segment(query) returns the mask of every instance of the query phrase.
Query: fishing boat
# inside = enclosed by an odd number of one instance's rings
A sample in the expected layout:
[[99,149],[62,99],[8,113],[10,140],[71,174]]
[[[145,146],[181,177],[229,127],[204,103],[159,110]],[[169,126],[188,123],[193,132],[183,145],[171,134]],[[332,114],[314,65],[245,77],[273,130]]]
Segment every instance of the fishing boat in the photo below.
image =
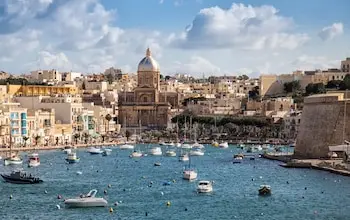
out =
[[154,147],[150,150],[150,154],[156,156],[161,156],[162,155],[162,151],[160,147]]
[[102,154],[103,156],[107,156],[111,155],[112,150],[110,149],[103,149],[103,153]]
[[200,193],[209,193],[213,191],[213,183],[214,182],[210,181],[202,180],[204,181],[199,181],[197,187],[197,192]]
[[203,156],[204,154],[204,152],[200,149],[193,149],[190,151],[190,155],[193,156]]
[[81,195],[81,196],[77,198],[67,199],[64,202],[67,208],[78,208],[97,207],[105,207],[109,204],[108,203],[104,198],[99,198],[95,197],[97,193],[97,191],[98,190],[94,189],[89,192],[89,193],[85,195]]
[[29,160],[28,161],[28,167],[36,167],[40,165],[40,159],[38,153],[33,153],[29,155],[28,156]]
[[18,155],[16,154],[12,154],[11,156],[4,159],[4,164],[5,166],[10,165],[21,165],[23,162],[22,158]]
[[167,150],[165,154],[166,156],[171,157],[175,157],[176,155],[176,154],[175,150]]
[[229,146],[227,142],[223,142],[219,144],[219,148],[228,148]]
[[121,144],[120,149],[123,150],[134,149],[134,145],[126,144],[122,145]]
[[7,182],[17,184],[34,184],[41,183],[44,181],[39,178],[32,176],[32,174],[28,174],[22,171],[13,171],[12,173],[8,174],[1,174],[2,178]]
[[102,154],[103,152],[103,150],[99,148],[95,147],[90,147],[89,149],[88,147],[88,152],[93,155],[96,154]]
[[136,158],[141,157],[144,155],[139,151],[135,151],[137,150],[133,151],[130,155],[130,157]]
[[260,196],[264,196],[271,195],[271,187],[268,185],[261,185],[259,189],[259,191],[258,191]]
[[67,162],[71,164],[74,163],[76,163],[80,161],[80,158],[78,158],[75,152],[70,152],[72,153],[69,153],[66,159]]

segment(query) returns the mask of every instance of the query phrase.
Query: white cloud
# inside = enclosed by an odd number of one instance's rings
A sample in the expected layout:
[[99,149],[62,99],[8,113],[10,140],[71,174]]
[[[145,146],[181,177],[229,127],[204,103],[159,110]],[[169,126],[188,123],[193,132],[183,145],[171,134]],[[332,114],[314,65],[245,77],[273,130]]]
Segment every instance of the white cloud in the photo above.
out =
[[330,40],[339,35],[343,34],[344,30],[343,29],[343,24],[341,23],[334,23],[330,26],[324,27],[319,33],[319,37],[323,40]]
[[339,68],[340,66],[340,60],[332,60],[326,57],[322,56],[313,56],[303,55],[301,56],[300,56],[291,63],[295,69],[302,70],[309,70],[322,69],[335,68]]
[[171,34],[168,40],[172,45],[183,48],[202,49],[237,47],[248,49],[253,49],[258,50],[266,48],[274,49],[279,48],[294,49],[303,44],[309,39],[308,35],[303,33],[293,34],[289,33],[292,29],[294,25],[292,19],[278,15],[278,10],[271,6],[254,7],[250,5],[246,6],[242,4],[232,4],[231,8],[227,10],[217,7],[206,8],[201,10],[196,16],[190,26],[186,28],[186,31],[178,35]]
[[171,68],[174,73],[188,73],[194,75],[200,75],[204,74],[209,75],[216,75],[221,72],[222,72],[220,68],[203,57],[199,56],[192,56],[188,61],[183,63],[184,62],[177,61],[173,62],[172,68]]
[[164,0],[159,0],[159,4],[163,4],[164,2]]

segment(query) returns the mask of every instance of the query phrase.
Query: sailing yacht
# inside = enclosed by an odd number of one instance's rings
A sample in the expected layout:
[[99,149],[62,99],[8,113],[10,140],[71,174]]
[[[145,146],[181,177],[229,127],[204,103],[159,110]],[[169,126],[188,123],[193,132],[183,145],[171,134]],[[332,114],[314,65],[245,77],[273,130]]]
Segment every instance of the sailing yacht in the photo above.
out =
[[10,165],[19,165],[23,163],[23,162],[22,158],[18,155],[18,151],[17,153],[13,153],[12,150],[12,130],[10,125],[10,144],[9,142],[10,148],[10,156],[4,159],[4,164],[5,166]]
[[191,160],[190,158],[192,157],[189,157],[189,163],[188,167],[185,168],[183,172],[183,179],[188,180],[194,180],[196,179],[198,174],[197,173],[195,169],[191,167]]

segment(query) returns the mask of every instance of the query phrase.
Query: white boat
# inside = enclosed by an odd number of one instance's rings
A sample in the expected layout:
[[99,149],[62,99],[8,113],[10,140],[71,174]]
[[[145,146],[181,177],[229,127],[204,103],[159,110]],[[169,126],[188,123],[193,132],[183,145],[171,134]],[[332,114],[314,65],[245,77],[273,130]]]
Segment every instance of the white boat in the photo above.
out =
[[4,164],[5,166],[10,165],[19,165],[23,163],[23,160],[17,155],[15,154],[10,157],[4,159]]
[[150,150],[150,154],[155,156],[159,156],[162,155],[162,151],[160,147],[154,147]]
[[171,157],[175,157],[176,156],[176,152],[173,150],[168,150],[167,152],[166,150],[166,154],[165,152],[166,156]]
[[89,149],[88,147],[88,152],[91,154],[102,154],[103,152],[103,150],[99,148],[94,147],[90,147]]
[[192,146],[192,148],[204,149],[205,148],[204,145],[200,144],[197,142],[195,142]]
[[122,145],[121,144],[120,149],[123,150],[134,149],[134,145],[126,144]]
[[183,179],[190,180],[194,180],[196,179],[198,174],[197,173],[194,169],[187,169],[183,171]]
[[190,155],[193,156],[203,156],[204,154],[204,152],[200,149],[194,149],[190,151]]
[[181,143],[176,143],[175,146],[179,148],[181,147]]
[[182,144],[181,148],[186,149],[191,149],[192,147],[192,145],[188,144]]
[[160,142],[159,145],[164,146],[168,145],[164,142]]
[[75,152],[70,152],[72,153],[69,153],[66,159],[67,162],[70,163],[76,163],[80,161],[80,158],[78,158]]
[[253,147],[258,151],[262,151],[263,149],[261,145],[258,145]]
[[111,155],[112,150],[110,149],[103,149],[103,153],[102,154],[103,156],[107,156]]
[[223,142],[219,144],[219,148],[228,148],[229,146],[227,142]]
[[172,142],[169,143],[166,143],[167,146],[171,146],[171,147],[176,145]]
[[179,157],[179,161],[188,161],[189,159],[189,158],[188,154],[181,154]]
[[72,149],[72,147],[70,146],[65,146],[63,150],[63,152],[67,154],[71,153]]
[[216,141],[213,141],[212,144],[213,147],[218,147],[219,145],[220,144]]
[[200,193],[209,193],[213,191],[213,182],[211,181],[199,181],[197,187],[197,192]]
[[64,203],[69,208],[77,208],[96,207],[105,207],[109,204],[108,203],[104,198],[99,198],[95,197],[97,191],[96,189],[92,189],[87,195],[81,195],[80,197],[72,199],[66,199]]
[[40,159],[38,153],[33,153],[29,155],[28,154],[29,159],[28,163],[28,167],[36,167],[40,165]]
[[139,158],[137,157],[141,157],[144,155],[139,151],[133,151],[130,156],[130,157]]

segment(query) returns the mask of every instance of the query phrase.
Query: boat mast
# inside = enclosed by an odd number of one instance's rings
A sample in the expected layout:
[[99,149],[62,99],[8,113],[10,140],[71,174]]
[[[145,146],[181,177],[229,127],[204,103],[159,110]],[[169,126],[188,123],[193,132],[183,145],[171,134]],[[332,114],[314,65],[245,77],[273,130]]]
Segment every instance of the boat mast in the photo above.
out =
[[186,116],[185,115],[184,126],[185,124],[184,137],[184,142],[186,142],[186,138],[187,128]]
[[347,107],[346,109],[347,105],[347,90],[345,91],[344,106],[344,112],[343,127],[343,132],[342,136],[343,142],[344,144],[345,139],[345,135],[346,135],[345,131],[346,127],[346,121]]

